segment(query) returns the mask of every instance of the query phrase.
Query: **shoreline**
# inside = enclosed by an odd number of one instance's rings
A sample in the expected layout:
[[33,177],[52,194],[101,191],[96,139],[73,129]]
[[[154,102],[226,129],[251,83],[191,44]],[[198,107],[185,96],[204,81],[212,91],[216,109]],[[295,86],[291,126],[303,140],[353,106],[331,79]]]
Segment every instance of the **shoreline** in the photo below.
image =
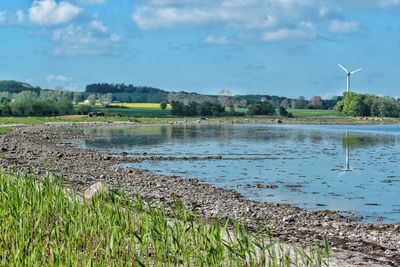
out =
[[0,143],[3,152],[0,162],[0,166],[6,170],[10,170],[14,166],[20,170],[24,169],[39,175],[45,175],[47,170],[57,175],[63,175],[66,185],[78,191],[82,191],[95,182],[100,181],[110,186],[121,187],[128,196],[132,196],[137,193],[155,205],[169,204],[175,198],[179,198],[189,207],[193,205],[203,219],[217,217],[234,219],[245,223],[251,227],[255,228],[257,223],[270,227],[276,237],[282,239],[290,244],[308,245],[326,235],[330,241],[333,254],[342,253],[353,258],[354,264],[370,263],[375,264],[386,264],[390,266],[400,265],[400,224],[376,224],[355,222],[333,211],[308,211],[289,204],[283,204],[261,203],[244,199],[239,193],[210,186],[196,179],[186,179],[173,176],[160,176],[135,169],[124,169],[115,166],[119,164],[132,162],[135,157],[140,160],[137,156],[129,157],[122,153],[102,152],[77,148],[69,140],[91,137],[85,135],[83,130],[87,127],[137,126],[154,125],[150,124],[125,122],[121,123],[58,123],[17,126],[10,126],[15,130],[11,133],[0,137]]

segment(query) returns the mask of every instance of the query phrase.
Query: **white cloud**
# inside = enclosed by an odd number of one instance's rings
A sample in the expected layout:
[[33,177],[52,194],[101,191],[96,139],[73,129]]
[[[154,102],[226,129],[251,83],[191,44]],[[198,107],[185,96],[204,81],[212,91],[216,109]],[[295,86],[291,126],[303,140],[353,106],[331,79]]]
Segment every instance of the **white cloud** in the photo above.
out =
[[98,20],[94,20],[90,22],[90,26],[93,30],[98,31],[103,33],[107,33],[108,31],[108,27],[105,26],[102,21]]
[[356,21],[348,21],[338,20],[334,20],[330,22],[329,28],[330,32],[335,33],[351,33],[356,32],[360,30],[360,26],[358,22]]
[[58,25],[66,23],[70,21],[76,17],[82,10],[78,7],[65,1],[56,2],[55,0],[34,0],[34,1],[28,11],[29,19],[34,23],[43,26],[47,26]]
[[3,11],[0,11],[0,25],[6,24],[7,20],[7,12],[5,10],[1,10]]
[[228,37],[224,36],[215,36],[209,35],[211,36],[207,36],[203,41],[203,43],[208,44],[225,45],[229,44],[229,40]]
[[95,25],[99,24],[104,27],[93,27],[93,23],[89,23],[88,25],[78,25],[70,24],[64,27],[56,29],[52,33],[52,40],[54,44],[51,53],[56,56],[67,55],[93,55],[112,54],[116,55],[121,53],[121,49],[123,48],[122,39],[120,35],[116,33],[109,33],[108,28],[102,24],[104,23],[95,23]]
[[387,8],[393,7],[400,6],[400,0],[379,0],[381,1],[377,1],[382,7]]
[[314,27],[311,23],[307,22],[301,22],[297,28],[281,28],[276,30],[265,32],[262,36],[263,41],[271,42],[284,41],[289,40],[308,39],[312,39],[316,37],[316,32]]
[[249,0],[245,1],[241,0],[205,1],[200,2],[195,0],[189,1],[151,0],[150,4],[139,6],[135,9],[132,15],[133,22],[140,28],[147,30],[151,29],[168,28],[179,26],[202,25],[217,23],[221,23],[225,25],[232,25],[251,28],[267,28],[273,26],[278,22],[277,11],[279,5],[272,1],[274,3],[267,7],[262,4],[262,0]]
[[155,9],[145,7],[137,10],[135,12],[132,16],[133,19],[140,28],[145,29],[162,28],[166,28],[179,25],[188,24],[202,24],[214,20],[215,18],[214,14],[210,13],[205,10],[199,9],[197,8],[184,10],[172,7],[170,7]]
[[286,40],[305,39],[312,38],[314,35],[307,32],[301,30],[295,29],[282,28],[274,31],[264,33],[262,37],[263,40],[271,42],[281,41]]
[[49,82],[60,82],[64,83],[72,80],[68,77],[61,75],[57,75],[51,74],[46,77],[46,80]]
[[25,15],[23,11],[19,9],[15,11],[16,12],[4,10],[0,10],[0,25],[16,26],[24,24],[25,19]]
[[[313,38],[320,34],[350,33],[360,31],[360,23],[346,18],[347,10],[357,11],[386,10],[400,8],[400,0],[345,0],[329,1],[307,0],[222,0],[218,1],[212,0],[146,0],[135,6],[131,17],[135,25],[142,30],[149,30],[166,29],[176,27],[185,27],[211,25],[215,25],[226,28],[230,31],[237,31],[237,36],[244,32],[257,35],[263,34],[263,40],[273,41],[292,39]],[[314,30],[304,29],[301,25],[305,20],[314,25]]]
[[25,20],[25,14],[23,10],[19,9],[16,11],[16,15],[17,21],[19,24],[23,24]]
[[86,5],[99,4],[103,4],[107,1],[105,0],[75,0],[77,3]]

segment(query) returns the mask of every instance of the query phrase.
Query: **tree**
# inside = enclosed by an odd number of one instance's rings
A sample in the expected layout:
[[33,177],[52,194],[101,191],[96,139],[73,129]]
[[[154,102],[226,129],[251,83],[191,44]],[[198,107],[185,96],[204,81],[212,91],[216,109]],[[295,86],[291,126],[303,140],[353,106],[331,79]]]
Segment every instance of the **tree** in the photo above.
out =
[[293,101],[292,101],[291,105],[292,103],[292,108],[298,109],[302,109],[306,108],[307,104],[307,102],[303,96],[300,96],[297,100]]
[[172,109],[171,110],[171,114],[174,116],[185,116],[185,106],[182,102],[176,101],[172,101],[171,104]]
[[364,100],[365,100],[365,95],[358,94],[351,92],[347,92],[344,94],[343,103],[343,111],[346,115],[355,116],[369,116],[370,114],[369,109]]
[[234,98],[231,91],[227,90],[221,90],[218,94],[218,99],[221,105],[221,106],[229,108],[231,112],[234,112]]
[[293,117],[292,113],[288,112],[285,108],[286,107],[280,106],[278,111],[280,116],[292,118],[290,117]]
[[261,101],[249,106],[248,111],[249,115],[253,116],[256,115],[271,115],[275,114],[275,110],[273,106],[269,101],[263,102],[261,102]]
[[88,102],[89,100],[90,105],[94,105],[96,102],[97,98],[96,94],[90,94],[87,98]]
[[323,106],[323,102],[321,97],[319,96],[313,96],[309,101],[308,107],[314,109],[321,109]]
[[367,116],[390,117],[400,117],[400,103],[393,98],[387,97],[381,97],[372,95],[364,94],[359,94],[352,92],[345,92],[342,100],[337,103],[335,108],[340,111],[341,111],[347,115],[354,116]]
[[288,114],[287,109],[286,111],[285,107],[281,106],[280,105],[278,113],[281,117],[282,116],[286,117]]
[[163,111],[164,110],[167,108],[167,102],[163,101],[160,103],[160,107]]
[[238,106],[238,107],[242,108],[246,108],[248,104],[248,101],[245,99],[243,99],[239,101]]
[[289,99],[285,99],[281,102],[280,106],[286,108],[290,108],[290,100]]
[[77,104],[83,101],[84,100],[83,95],[82,93],[78,92],[74,92],[73,97],[73,101],[76,105]]
[[113,98],[112,93],[109,93],[101,95],[100,99],[101,103],[105,104],[109,104],[112,103]]

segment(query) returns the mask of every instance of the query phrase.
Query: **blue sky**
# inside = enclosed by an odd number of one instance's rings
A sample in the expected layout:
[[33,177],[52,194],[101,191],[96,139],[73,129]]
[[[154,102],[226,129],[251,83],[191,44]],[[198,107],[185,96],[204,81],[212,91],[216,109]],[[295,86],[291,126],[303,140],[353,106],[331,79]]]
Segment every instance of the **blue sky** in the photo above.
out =
[[236,94],[269,94],[293,97],[321,95],[326,98],[341,94],[345,87],[345,74],[336,64],[340,63],[351,69],[364,68],[352,78],[352,91],[400,97],[400,4],[400,0],[220,0],[63,0],[0,0],[0,79],[15,79],[48,88],[60,87],[77,91],[83,91],[86,84],[96,82],[125,83],[154,86],[171,91],[194,91],[210,94],[217,94],[219,90],[227,89]]

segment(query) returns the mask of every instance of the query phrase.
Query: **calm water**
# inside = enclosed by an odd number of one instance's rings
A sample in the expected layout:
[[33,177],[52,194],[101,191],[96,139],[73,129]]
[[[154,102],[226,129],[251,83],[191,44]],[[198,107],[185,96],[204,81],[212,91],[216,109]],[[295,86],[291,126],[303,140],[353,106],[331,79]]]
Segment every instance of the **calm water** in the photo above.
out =
[[[286,126],[246,125],[218,126],[198,125],[200,126],[154,126],[106,129],[88,129],[95,139],[80,140],[83,147],[139,154],[184,157],[196,156],[200,158],[195,160],[157,161],[146,161],[128,166],[152,171],[156,173],[203,179],[214,186],[236,190],[245,197],[253,200],[280,203],[289,203],[312,210],[328,209],[346,212],[354,212],[366,221],[377,221],[387,223],[400,223],[400,125],[354,126]],[[205,160],[206,156],[222,156],[221,160]]]

